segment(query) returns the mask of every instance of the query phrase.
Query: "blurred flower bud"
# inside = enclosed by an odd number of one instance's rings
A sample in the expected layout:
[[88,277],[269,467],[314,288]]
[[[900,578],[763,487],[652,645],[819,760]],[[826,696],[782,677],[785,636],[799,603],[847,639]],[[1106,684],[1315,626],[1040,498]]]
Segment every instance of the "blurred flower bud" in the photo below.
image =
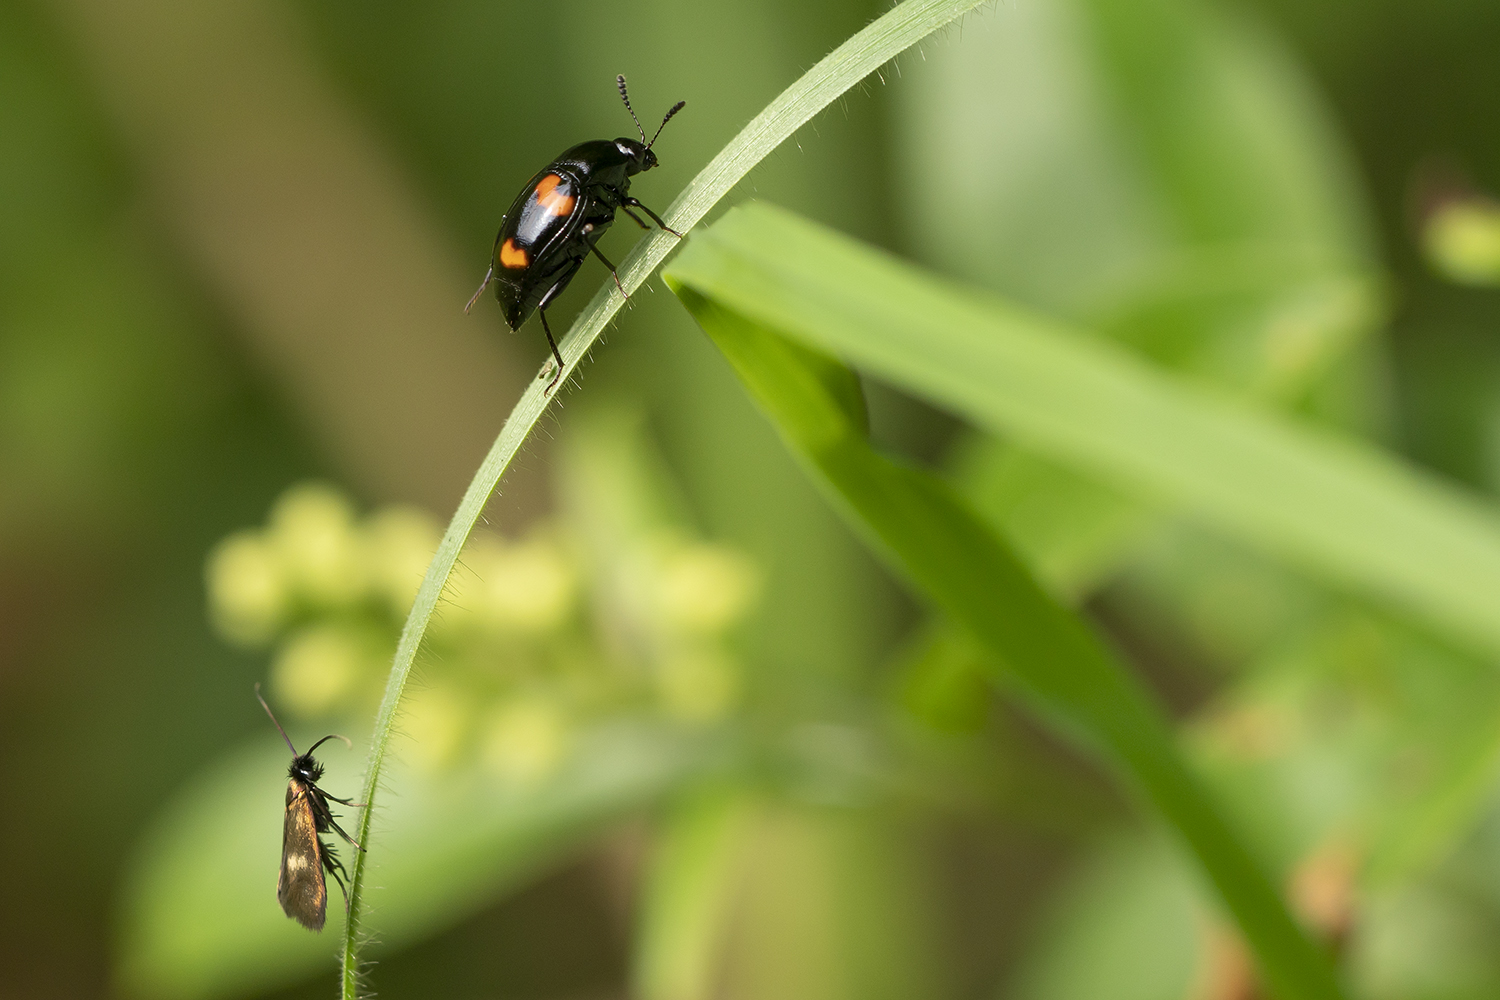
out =
[[360,632],[336,625],[315,625],[301,630],[282,646],[272,666],[271,680],[278,699],[299,714],[306,716],[326,714],[351,695],[377,660],[370,640]]
[[572,609],[575,590],[574,574],[559,545],[543,535],[534,534],[530,539],[510,545],[492,534],[473,539],[464,561],[473,576],[463,590],[471,610],[483,623],[502,630],[538,634],[556,630],[564,623]]
[[662,705],[667,714],[684,721],[702,723],[720,720],[735,706],[739,692],[739,672],[735,664],[718,649],[698,649],[674,654],[659,664],[656,677]]
[[429,563],[441,539],[441,528],[428,513],[413,507],[390,507],[372,516],[367,525],[366,557],[370,584],[375,594],[391,608],[398,617],[404,616],[414,600]]
[[735,622],[746,612],[755,598],[759,583],[756,569],[749,558],[726,546],[703,543],[680,543],[667,546],[660,563],[655,595],[657,609],[669,625],[685,631],[704,633],[719,632]]
[[1453,282],[1477,285],[1500,285],[1500,204],[1485,198],[1467,197],[1445,202],[1435,209],[1425,222],[1422,238],[1429,261],[1438,272]]
[[288,599],[286,582],[277,555],[258,531],[241,531],[224,539],[210,552],[205,571],[210,609],[215,626],[229,641],[242,645],[261,645],[273,638],[287,611]]
[[561,710],[551,701],[539,697],[525,696],[504,702],[491,713],[485,724],[480,753],[484,765],[501,776],[521,784],[534,784],[552,775],[561,763],[568,748],[568,722]]
[[277,501],[270,518],[268,537],[280,559],[285,573],[298,595],[315,606],[345,606],[358,600],[366,590],[360,540],[354,529],[354,514],[350,503],[341,493],[325,485],[310,483],[293,486]]

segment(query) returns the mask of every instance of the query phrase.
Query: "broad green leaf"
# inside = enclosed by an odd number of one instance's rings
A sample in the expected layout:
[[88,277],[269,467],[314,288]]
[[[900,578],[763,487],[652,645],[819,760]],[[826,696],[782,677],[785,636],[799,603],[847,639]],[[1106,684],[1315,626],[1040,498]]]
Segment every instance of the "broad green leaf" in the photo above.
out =
[[995,680],[1017,692],[1058,729],[1115,762],[1189,844],[1255,948],[1269,982],[1283,998],[1337,997],[1340,991],[1325,960],[1296,928],[1272,887],[1178,755],[1168,723],[1157,706],[1084,623],[1046,594],[1019,560],[945,484],[928,474],[899,466],[876,454],[867,442],[858,380],[840,364],[784,339],[701,294],[699,255],[695,246],[664,277],[731,362],[751,394],[854,525],[914,588],[983,645]]
[[774,329],[834,351],[862,369],[1063,462],[1186,515],[1331,581],[1416,613],[1456,638],[1491,652],[1500,651],[1500,521],[1487,506],[1367,445],[1298,425],[1165,375],[1104,343],[980,293],[947,284],[867,247],[765,205],[734,211],[710,232],[699,235],[673,268],[677,280]]

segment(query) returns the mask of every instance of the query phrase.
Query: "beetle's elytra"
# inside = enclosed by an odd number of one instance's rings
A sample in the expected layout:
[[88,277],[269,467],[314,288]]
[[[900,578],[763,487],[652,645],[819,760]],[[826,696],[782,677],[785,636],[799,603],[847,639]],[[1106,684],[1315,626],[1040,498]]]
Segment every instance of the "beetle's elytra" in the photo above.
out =
[[687,104],[683,100],[671,107],[649,142],[630,104],[624,75],[616,77],[620,95],[640,134],[640,139],[593,140],[571,147],[531,178],[519,193],[503,219],[495,243],[489,270],[468,306],[466,312],[492,282],[507,325],[516,331],[535,309],[539,315],[557,367],[547,391],[554,387],[565,366],[546,319],[546,308],[565,289],[591,252],[609,268],[622,295],[626,294],[614,266],[595,246],[621,208],[643,229],[651,228],[631,210],[637,207],[663,229],[681,238],[660,217],[628,193],[632,177],[659,164],[652,146],[667,122]]

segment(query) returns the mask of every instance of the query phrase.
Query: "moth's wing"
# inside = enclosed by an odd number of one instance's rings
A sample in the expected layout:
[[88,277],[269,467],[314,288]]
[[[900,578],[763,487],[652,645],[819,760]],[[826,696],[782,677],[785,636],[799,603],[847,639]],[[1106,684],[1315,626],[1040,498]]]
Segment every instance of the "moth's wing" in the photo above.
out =
[[287,792],[281,864],[278,877],[277,898],[286,914],[312,930],[320,931],[325,924],[327,896],[321,847],[317,837],[317,824],[309,790],[295,781],[290,781]]

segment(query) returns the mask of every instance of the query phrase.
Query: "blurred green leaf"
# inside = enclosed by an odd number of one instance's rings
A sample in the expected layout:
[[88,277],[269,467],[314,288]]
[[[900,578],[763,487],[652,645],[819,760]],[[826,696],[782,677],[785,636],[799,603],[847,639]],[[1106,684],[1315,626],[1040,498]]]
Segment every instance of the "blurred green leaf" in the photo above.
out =
[[[732,285],[712,258],[714,241],[698,237],[664,278],[724,353],[787,442],[827,487],[833,500],[895,568],[942,611],[983,645],[996,680],[1014,689],[1057,728],[1119,764],[1192,848],[1254,945],[1270,983],[1285,997],[1337,997],[1340,991],[1326,962],[1295,927],[1272,887],[1177,754],[1166,719],[1144,691],[1077,617],[1049,597],[1010,550],[939,479],[880,458],[867,443],[861,394],[855,375],[835,361],[796,345],[702,295]],[[805,304],[815,325],[848,306],[846,300]],[[724,225],[753,214],[769,213],[733,212]],[[820,267],[823,262],[803,257],[800,266]],[[800,248],[794,239],[782,246],[794,255]]]
[[980,731],[989,718],[992,696],[984,675],[983,653],[967,635],[941,627],[928,630],[929,634],[922,635],[902,666],[899,700],[912,715],[937,731],[955,733]]
[[1193,744],[1201,762],[1263,854],[1288,870],[1336,839],[1357,857],[1361,885],[1377,887],[1423,875],[1446,857],[1472,827],[1493,794],[1500,771],[1500,676],[1490,663],[1466,657],[1405,626],[1357,609],[1335,606],[1281,639],[1240,681],[1221,694],[1193,725]]
[[874,374],[1051,456],[1154,500],[1330,579],[1417,613],[1461,641],[1500,651],[1500,522],[1488,507],[1372,448],[1281,420],[1194,386],[1173,381],[1110,346],[1077,335],[1066,327],[971,291],[955,288],[861,245],[770,207],[758,204],[732,213],[709,233],[700,234],[675,267],[678,277],[748,316],[837,352]]
[[1256,668],[1316,627],[1325,616],[1344,610],[1338,596],[1268,557],[1190,523],[1165,524],[1138,551],[1134,560],[1103,599],[1110,607],[1175,655],[1212,677],[1229,678]]
[[[723,743],[646,725],[615,723],[582,734],[570,759],[555,777],[533,786],[504,780],[476,767],[436,772],[400,766],[387,771],[383,780],[390,807],[380,810],[374,825],[382,850],[371,871],[373,899],[382,919],[378,949],[398,948],[460,921],[505,890],[526,882],[585,843],[609,823],[652,802],[723,753]],[[336,947],[343,898],[330,880],[329,934],[312,934],[285,916],[275,900],[287,753],[280,741],[264,738],[205,771],[159,816],[154,832],[140,847],[125,895],[118,975],[121,988],[133,996],[189,999],[245,995],[295,982],[324,967]],[[347,795],[357,776],[353,763],[336,753],[327,753],[324,787]],[[329,836],[347,866],[354,849]]]
[[1254,237],[1318,246],[1345,257],[1364,255],[1369,235],[1354,193],[1357,189],[1352,166],[1329,138],[1333,133],[1324,110],[1285,52],[1250,18],[1198,0],[1082,0],[1086,29],[1108,77],[1108,91],[1136,153],[1149,165],[1171,226],[1193,242],[1210,243]]
[[1500,781],[1500,676],[1488,658],[1468,653],[1358,602],[1343,598],[1270,561],[1202,531],[1179,525],[1158,533],[1105,598],[1110,618],[1125,615],[1131,628],[1172,659],[1195,661],[1229,680],[1196,714],[1190,728],[1197,757],[1261,855],[1283,871],[1297,869],[1331,848],[1348,854],[1352,893],[1379,892],[1429,876],[1472,833]]
[[[895,91],[897,183],[915,255],[941,269],[1081,323],[1164,364],[1259,398],[1288,403],[1300,399],[1373,329],[1383,312],[1371,260],[1371,221],[1359,200],[1357,176],[1313,84],[1251,14],[1190,0],[1156,0],[1140,5],[1102,0],[1042,0],[1002,10],[964,35],[963,44],[936,49],[904,67],[905,85]],[[1082,595],[1108,579],[1135,553],[1160,516],[1149,505],[1009,442],[979,436],[966,447],[959,477],[968,493],[1064,593]],[[951,185],[932,183],[955,163],[984,164],[985,182],[954,198]]]
[[[1302,385],[1372,319],[1368,296],[1338,290],[1370,269],[1370,223],[1358,201],[1356,176],[1313,89],[1280,46],[1250,19],[1195,0],[1042,0],[1007,11],[967,34],[963,43],[909,68],[909,84],[894,95],[903,129],[898,175],[920,256],[947,271],[1124,337],[1149,335],[1141,345],[1170,360],[1239,387]],[[985,181],[954,198],[949,185],[932,183],[955,162],[985,164]],[[1180,317],[1172,324],[1136,322],[1150,314]]]
[[1114,574],[1127,556],[1139,546],[1141,538],[1160,522],[1159,515],[1148,505],[1117,490],[1108,489],[1074,471],[1008,443],[977,435],[961,448],[951,463],[954,479],[981,515],[1013,541],[1035,572],[1056,594],[1080,601]]
[[637,956],[636,995],[645,1000],[704,1000],[725,995],[761,1000],[896,1000],[917,996],[940,998],[951,993],[934,940],[921,877],[921,852],[911,837],[879,810],[818,808],[719,788],[685,802],[671,815],[648,871]]
[[1414,998],[1452,998],[1456,1000],[1485,1000],[1500,993],[1500,954],[1494,944],[1500,932],[1500,914],[1494,897],[1485,898],[1475,883],[1476,872],[1470,867],[1453,866],[1441,880],[1392,885],[1372,894],[1364,909],[1362,931],[1354,959],[1356,973],[1352,978],[1362,996],[1374,1000],[1410,1000]]
[[642,1000],[705,1000],[714,995],[737,890],[735,855],[743,849],[755,803],[747,793],[726,788],[707,790],[686,799],[665,815],[646,872],[634,960],[635,996]]
[[1138,832],[1117,835],[1093,847],[1064,886],[1042,922],[1037,944],[998,995],[1009,1000],[1075,1000],[1086,997],[1107,997],[1111,1000],[1144,1000],[1201,995],[1189,991],[1201,966],[1200,937],[1208,928],[1199,886],[1168,844]]

